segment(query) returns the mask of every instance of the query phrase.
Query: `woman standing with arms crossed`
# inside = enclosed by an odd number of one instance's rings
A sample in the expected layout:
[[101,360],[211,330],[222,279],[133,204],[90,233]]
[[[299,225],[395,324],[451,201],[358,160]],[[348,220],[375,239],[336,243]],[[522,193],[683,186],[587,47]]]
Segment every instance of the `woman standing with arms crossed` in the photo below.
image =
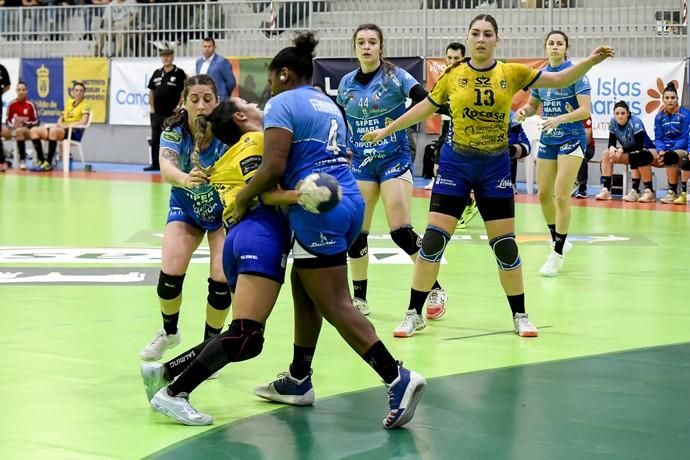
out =
[[[410,147],[405,130],[396,132],[372,146],[361,140],[362,135],[374,129],[382,128],[405,112],[406,97],[418,102],[425,99],[428,93],[408,72],[383,59],[383,33],[376,24],[363,24],[358,27],[353,35],[353,44],[360,67],[341,78],[336,102],[343,107],[348,127],[348,146],[353,153],[352,170],[366,204],[364,222],[360,233],[348,251],[353,279],[354,297],[353,303],[365,316],[371,312],[367,300],[368,264],[369,260],[367,239],[376,205],[380,196],[383,202],[392,241],[414,259],[420,250],[421,239],[411,225],[410,205],[412,196],[413,180]],[[439,319],[444,314],[447,295],[436,281],[430,294],[427,313],[430,319]],[[404,323],[399,328],[404,337],[413,334],[415,329],[412,322]],[[416,322],[423,325],[419,310]]]
[[[214,81],[207,74],[188,78],[185,82],[183,93],[184,108],[176,115],[166,120],[160,143],[160,163],[162,177],[171,185],[170,206],[162,242],[162,265],[157,290],[163,322],[163,327],[139,355],[142,360],[153,361],[161,359],[165,351],[181,343],[178,328],[179,313],[182,302],[182,288],[186,272],[193,253],[206,235],[210,250],[210,272],[206,310],[205,339],[220,333],[228,314],[231,300],[228,285],[222,269],[222,257],[225,232],[222,223],[223,208],[218,194],[208,182],[207,174],[200,168],[214,163],[228,149],[222,142],[213,137],[209,127],[202,132],[196,122],[197,118],[211,113],[219,103]],[[197,165],[191,160],[196,138],[200,138]]]
[[471,58],[446,70],[426,100],[420,103],[384,129],[368,133],[363,139],[368,142],[375,142],[398,130],[418,122],[429,116],[442,104],[449,103],[453,117],[453,140],[443,146],[439,167],[440,178],[434,185],[431,198],[428,225],[423,238],[421,251],[416,261],[409,306],[410,310],[424,302],[439,269],[440,260],[466,204],[471,190],[475,191],[477,204],[484,220],[490,246],[498,264],[499,276],[512,312],[514,331],[522,337],[536,337],[538,332],[526,314],[521,262],[514,234],[514,198],[510,177],[510,164],[507,135],[511,100],[516,92],[533,87],[565,87],[577,81],[594,65],[613,55],[613,49],[601,46],[580,63],[557,73],[540,72],[523,64],[498,62],[493,56],[499,40],[497,23],[491,15],[482,14],[473,19],[469,27],[467,42]]
[[[566,242],[571,216],[571,206],[570,199],[571,189],[583,160],[587,142],[584,127],[581,121],[588,118],[590,114],[590,85],[587,77],[583,76],[574,83],[560,89],[544,88],[533,88],[528,102],[516,112],[519,123],[528,117],[535,115],[541,104],[543,114],[543,123],[537,159],[537,175],[538,195],[542,212],[551,235],[552,249],[546,261],[540,269],[542,276],[555,277],[563,266],[563,254],[571,248],[571,244]],[[564,32],[555,29],[546,36],[545,45],[549,63],[542,71],[552,73],[559,72],[573,66],[572,62],[567,60],[568,38]]]

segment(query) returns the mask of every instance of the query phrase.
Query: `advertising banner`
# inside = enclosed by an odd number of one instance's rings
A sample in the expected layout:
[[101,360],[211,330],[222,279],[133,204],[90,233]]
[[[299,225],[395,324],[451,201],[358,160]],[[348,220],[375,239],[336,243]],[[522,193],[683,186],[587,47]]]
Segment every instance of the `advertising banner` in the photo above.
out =
[[64,95],[65,100],[70,96],[70,92],[75,82],[83,82],[86,88],[85,98],[92,111],[92,123],[106,123],[106,107],[108,90],[109,74],[109,61],[105,58],[92,58],[65,58],[64,61],[65,80]]
[[28,89],[28,98],[36,105],[42,123],[56,123],[64,108],[64,94],[65,90],[64,79],[63,59],[59,58],[41,58],[39,59],[21,59],[21,78],[27,83]]

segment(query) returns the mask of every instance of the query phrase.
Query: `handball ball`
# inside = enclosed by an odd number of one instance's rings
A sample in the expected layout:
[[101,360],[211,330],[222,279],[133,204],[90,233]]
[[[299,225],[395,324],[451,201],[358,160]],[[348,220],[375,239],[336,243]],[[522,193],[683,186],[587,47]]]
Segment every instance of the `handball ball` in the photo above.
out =
[[342,196],[342,189],[336,178],[329,174],[321,172],[313,173],[305,177],[300,183],[297,188],[300,193],[300,205],[309,212],[316,213],[325,213],[336,207]]

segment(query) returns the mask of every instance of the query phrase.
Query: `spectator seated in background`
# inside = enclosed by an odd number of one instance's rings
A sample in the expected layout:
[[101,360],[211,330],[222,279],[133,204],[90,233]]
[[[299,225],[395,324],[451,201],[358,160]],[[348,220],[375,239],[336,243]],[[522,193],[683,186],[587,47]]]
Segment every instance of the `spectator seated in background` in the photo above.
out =
[[7,126],[2,126],[2,137],[8,140],[14,135],[19,153],[19,168],[26,171],[26,147],[25,142],[29,137],[30,129],[40,124],[37,107],[27,99],[28,90],[25,82],[19,81],[16,88],[17,96],[15,100],[11,101],[8,107],[7,118]]
[[[632,181],[632,187],[622,199],[627,202],[656,202],[656,197],[653,186],[651,165],[657,161],[657,152],[645,129],[641,119],[631,114],[628,104],[624,101],[618,101],[614,107],[614,115],[609,122],[609,139],[608,148],[602,153],[601,166],[601,172],[602,190],[595,196],[596,200],[608,200],[612,199],[611,192],[613,165],[617,163],[630,165]],[[644,193],[640,195],[640,180],[644,181]]]
[[665,197],[661,198],[660,202],[664,204],[674,204],[685,205],[687,200],[687,182],[682,183],[682,192],[678,194],[677,187],[679,166],[683,164],[685,169],[690,169],[687,162],[688,152],[688,137],[690,133],[690,110],[680,106],[675,85],[671,82],[665,87],[662,99],[663,105],[655,118],[655,145],[658,152],[658,162],[655,166],[665,166],[668,182],[668,191]]
[[511,163],[511,180],[514,193],[517,194],[516,180],[517,172],[517,161],[530,155],[531,148],[531,144],[523,128],[521,123],[517,122],[515,112],[511,111],[508,133],[509,152]]
[[[68,98],[65,108],[56,125],[51,127],[41,127],[39,126],[31,128],[30,134],[36,153],[35,165],[37,170],[48,171],[52,170],[53,166],[53,160],[56,150],[58,142],[65,139],[67,128],[71,125],[79,125],[83,126],[87,123],[90,111],[90,107],[84,98],[85,94],[85,85],[80,82],[75,82],[70,93],[72,97]],[[71,140],[80,141],[84,130],[83,128],[73,128]],[[48,140],[48,155],[47,160],[44,156],[42,144],[42,140]]]

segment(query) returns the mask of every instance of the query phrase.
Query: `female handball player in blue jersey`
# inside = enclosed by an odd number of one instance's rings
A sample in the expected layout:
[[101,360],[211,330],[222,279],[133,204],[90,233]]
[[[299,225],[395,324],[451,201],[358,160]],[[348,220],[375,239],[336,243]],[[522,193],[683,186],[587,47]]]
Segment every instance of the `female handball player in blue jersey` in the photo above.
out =
[[[653,142],[649,137],[642,121],[639,117],[632,115],[628,105],[625,101],[618,101],[614,106],[614,114],[609,123],[609,140],[607,149],[602,152],[601,165],[601,178],[602,188],[595,198],[597,200],[608,200],[612,199],[611,193],[613,165],[617,163],[630,165],[633,185],[629,191],[622,199],[628,202],[656,202],[652,178],[652,166],[657,160],[657,153]],[[639,191],[640,181],[643,181],[644,191],[640,197]]]
[[[566,240],[571,217],[571,189],[584,158],[587,142],[584,127],[581,121],[588,118],[590,114],[590,94],[591,90],[588,78],[584,76],[574,83],[563,88],[533,88],[527,103],[516,112],[517,120],[521,122],[526,118],[535,115],[541,104],[542,110],[542,128],[537,159],[537,177],[538,195],[544,217],[552,238],[552,249],[540,270],[542,276],[555,277],[563,266],[564,254],[573,246]],[[559,72],[574,65],[566,58],[569,44],[567,35],[563,31],[553,30],[546,36],[545,45],[549,63],[542,71],[547,72]]]
[[206,322],[204,339],[220,333],[228,314],[231,298],[222,268],[222,255],[225,232],[222,223],[222,206],[218,194],[207,182],[207,175],[191,161],[196,137],[202,138],[197,156],[201,166],[213,164],[227,149],[223,143],[212,136],[210,129],[200,134],[195,121],[198,117],[210,114],[219,103],[214,81],[206,74],[186,79],[183,94],[184,106],[180,112],[166,121],[160,144],[160,157],[161,173],[165,181],[172,185],[169,210],[162,245],[162,264],[157,290],[163,322],[163,327],[154,338],[140,353],[140,359],[147,361],[160,360],[166,350],[179,344],[178,318],[182,300],[182,290],[184,278],[193,253],[198,247],[206,233],[210,251],[210,273],[206,306]]
[[405,368],[395,360],[377,336],[371,323],[353,306],[347,279],[347,251],[361,231],[364,211],[364,203],[345,156],[345,123],[338,107],[325,95],[311,86],[314,50],[318,42],[310,32],[295,36],[294,46],[286,47],[275,56],[269,66],[269,79],[273,96],[266,105],[264,116],[264,160],[252,181],[237,195],[235,213],[241,217],[254,198],[278,185],[285,190],[295,189],[298,183],[313,172],[324,172],[336,177],[342,188],[342,199],[330,212],[314,214],[298,206],[289,206],[288,217],[295,238],[292,250],[294,262],[291,277],[295,314],[295,343],[293,361],[288,371],[277,380],[255,390],[259,396],[281,402],[304,405],[313,403],[314,395],[311,380],[311,364],[322,323],[322,316],[335,327],[348,344],[381,376],[388,389],[390,411],[382,422],[387,429],[402,426],[411,420],[426,383],[422,376]]
[[[373,215],[378,199],[382,199],[391,237],[394,243],[409,255],[415,258],[420,249],[421,239],[411,225],[410,209],[413,187],[413,165],[407,134],[404,130],[399,131],[373,145],[365,143],[360,139],[366,132],[383,127],[404,113],[408,96],[416,103],[425,99],[428,93],[408,72],[383,59],[384,40],[382,30],[376,24],[362,24],[353,33],[353,44],[360,67],[344,76],[339,83],[337,102],[343,107],[348,127],[348,146],[352,152],[352,171],[366,204],[364,222],[360,233],[348,252],[353,280],[354,296],[353,304],[366,316],[370,313],[367,297],[368,264],[369,260],[367,239],[370,229]],[[427,316],[431,319],[439,319],[444,315],[447,296],[436,281],[428,299]],[[420,311],[408,316],[395,331],[396,336],[407,337],[425,326]]]

